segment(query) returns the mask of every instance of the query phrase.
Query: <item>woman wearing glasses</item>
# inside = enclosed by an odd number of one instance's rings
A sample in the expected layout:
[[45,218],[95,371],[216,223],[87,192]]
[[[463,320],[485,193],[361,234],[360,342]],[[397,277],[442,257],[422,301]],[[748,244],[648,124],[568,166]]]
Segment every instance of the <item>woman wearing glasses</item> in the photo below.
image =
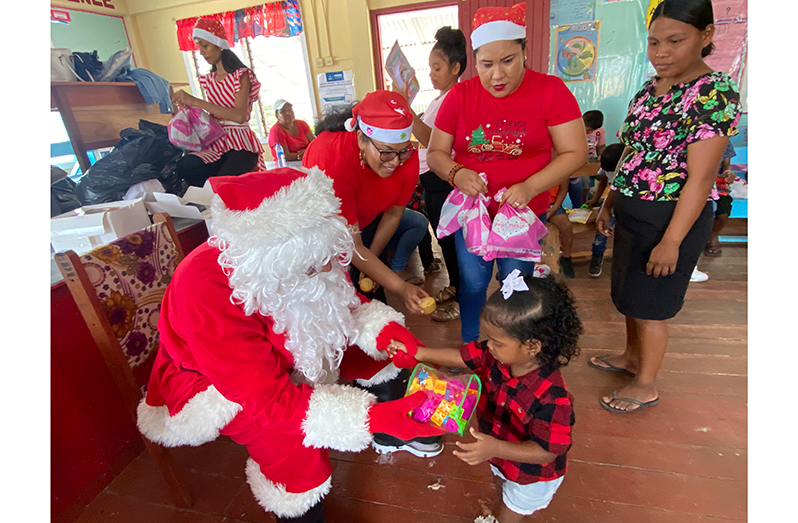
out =
[[[418,154],[410,142],[413,120],[409,105],[401,94],[387,91],[375,91],[365,96],[363,101],[350,108],[329,115],[316,125],[317,138],[309,144],[302,161],[304,167],[316,166],[332,179],[335,194],[341,201],[341,213],[351,227],[361,234],[354,234],[355,250],[350,267],[352,282],[360,282],[361,274],[369,277],[381,286],[376,292],[365,293],[367,297],[385,302],[384,288],[402,298],[408,312],[421,313],[420,300],[428,296],[424,290],[410,283],[393,269],[405,267],[396,265],[397,259],[405,264],[428,228],[428,221],[422,214],[406,208],[419,180],[419,165]],[[439,436],[403,441],[388,434],[376,433],[372,443],[381,454],[404,450],[421,457],[432,457],[444,450]],[[380,402],[403,397],[410,372],[407,368],[393,376],[380,372],[369,381],[355,380],[354,384],[375,394]],[[395,246],[395,254],[391,269],[379,257],[388,245]]]
[[[411,283],[410,275],[405,271],[408,259],[428,229],[428,221],[422,214],[406,208],[419,179],[419,159],[410,141],[413,125],[413,117],[406,100],[399,94],[387,91],[374,91],[352,108],[330,114],[317,124],[317,137],[307,148],[302,160],[304,167],[317,166],[333,179],[336,196],[341,199],[342,214],[349,224],[362,233],[355,236],[356,253],[352,261],[352,280],[357,283],[363,274],[400,297],[409,311],[422,314],[420,302],[428,293]],[[389,245],[394,248],[395,254],[390,269],[379,259],[384,249]],[[381,289],[372,296],[384,302],[384,293]]]

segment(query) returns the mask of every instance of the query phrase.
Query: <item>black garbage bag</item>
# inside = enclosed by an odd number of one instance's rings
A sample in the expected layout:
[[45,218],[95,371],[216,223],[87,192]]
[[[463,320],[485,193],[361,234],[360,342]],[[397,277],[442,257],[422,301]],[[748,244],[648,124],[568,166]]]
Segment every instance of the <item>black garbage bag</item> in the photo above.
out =
[[90,53],[88,52],[73,52],[73,62],[76,74],[82,81],[98,81],[102,75],[103,69],[103,64],[99,59],[97,50]]
[[75,193],[76,183],[68,178],[68,174],[62,169],[56,166],[51,166],[51,217],[59,215],[77,208],[81,207],[81,202]]
[[121,200],[129,188],[137,183],[157,178],[167,191],[179,195],[184,194],[186,189],[185,182],[176,178],[175,169],[177,162],[183,155],[183,151],[169,142],[166,127],[156,123],[140,120],[138,129],[129,128],[120,132],[121,139],[108,154],[100,159],[78,180],[76,192],[83,206]]

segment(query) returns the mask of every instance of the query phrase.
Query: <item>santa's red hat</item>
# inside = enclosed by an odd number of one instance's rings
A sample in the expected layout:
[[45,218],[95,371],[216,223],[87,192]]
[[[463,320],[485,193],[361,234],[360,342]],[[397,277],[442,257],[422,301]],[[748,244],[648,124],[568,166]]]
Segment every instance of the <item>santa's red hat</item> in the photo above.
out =
[[219,20],[201,18],[196,22],[192,37],[195,39],[199,38],[211,43],[223,49],[231,49],[223,27]]
[[256,235],[260,238],[279,243],[310,228],[317,226],[340,212],[340,201],[334,194],[332,180],[316,167],[310,168],[299,167],[295,168],[280,168],[269,171],[247,173],[242,175],[213,177],[209,179],[215,195],[212,205],[212,229],[226,231],[231,238],[239,234]]
[[510,7],[484,7],[477,10],[472,22],[473,30],[471,36],[471,43],[474,50],[489,42],[504,40],[514,40],[526,38],[526,23],[525,19],[526,5],[523,1]]
[[410,140],[413,124],[413,117],[406,99],[398,93],[383,90],[379,90],[368,94],[364,99],[353,108],[353,117],[346,122],[345,126],[348,131],[353,131],[358,128],[367,136],[383,143],[394,144],[405,142]]

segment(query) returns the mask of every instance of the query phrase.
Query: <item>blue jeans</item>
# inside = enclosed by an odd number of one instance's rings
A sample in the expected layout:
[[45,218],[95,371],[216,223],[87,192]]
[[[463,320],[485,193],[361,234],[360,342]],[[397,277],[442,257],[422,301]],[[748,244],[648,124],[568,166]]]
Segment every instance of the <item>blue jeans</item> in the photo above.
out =
[[571,203],[572,209],[577,209],[581,207],[582,203],[583,196],[583,192],[582,177],[578,178],[571,178],[569,182],[568,191],[568,195],[570,199]]
[[[466,247],[462,229],[455,232],[455,244],[460,274],[460,286],[458,290],[461,319],[461,337],[465,344],[479,339],[480,316],[486,300],[486,294],[494,268],[494,261],[486,261],[480,256],[468,252]],[[498,281],[503,281],[510,272],[517,268],[524,275],[532,274],[536,262],[523,261],[511,258],[499,258],[495,260],[498,267],[497,276]],[[539,218],[545,223],[547,213],[543,213]]]
[[405,209],[403,215],[395,232],[385,248],[392,247],[395,253],[391,265],[391,269],[395,271],[401,271],[405,269],[413,252],[419,244],[428,230],[429,223],[426,217],[422,214],[416,211],[409,209]]
[[[602,257],[605,251],[608,238],[597,231],[592,246],[592,257]],[[615,227],[615,217],[614,212],[611,217],[610,223],[610,227]]]

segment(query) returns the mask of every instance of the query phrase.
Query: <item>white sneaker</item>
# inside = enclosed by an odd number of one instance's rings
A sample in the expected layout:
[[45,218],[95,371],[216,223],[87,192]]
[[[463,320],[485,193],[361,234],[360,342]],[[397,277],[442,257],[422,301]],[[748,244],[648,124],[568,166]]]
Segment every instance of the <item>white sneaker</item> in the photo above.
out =
[[690,280],[690,282],[703,282],[708,280],[709,279],[709,275],[708,274],[698,270],[696,266],[692,273]]
[[372,440],[372,448],[379,454],[388,454],[403,450],[411,453],[419,457],[433,457],[439,455],[443,450],[443,445],[441,442],[431,443],[422,443],[415,441],[409,441],[402,445],[398,446],[384,445]]

